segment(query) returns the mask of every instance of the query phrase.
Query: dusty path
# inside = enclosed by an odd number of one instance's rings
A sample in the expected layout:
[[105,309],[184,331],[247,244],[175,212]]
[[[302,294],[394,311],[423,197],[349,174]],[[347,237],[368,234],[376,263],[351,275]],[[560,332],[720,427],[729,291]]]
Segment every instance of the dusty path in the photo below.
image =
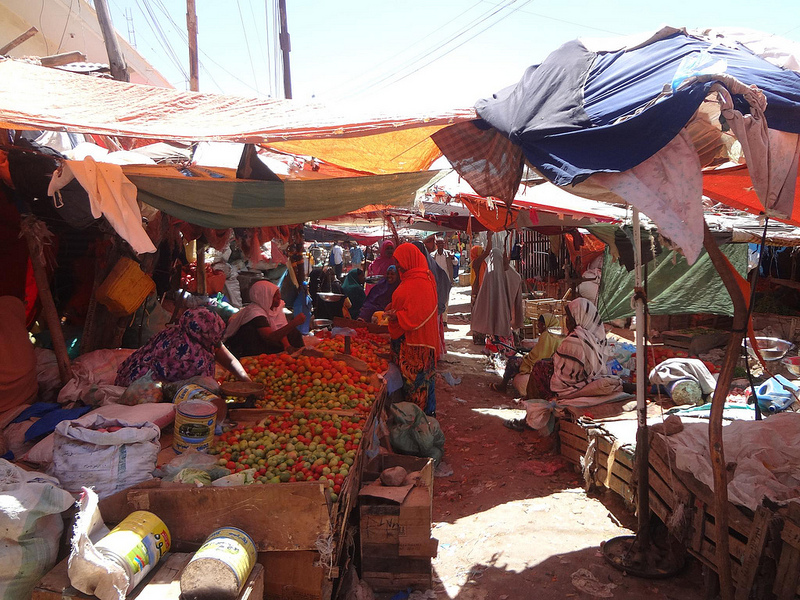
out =
[[[451,387],[440,378],[437,384],[437,415],[447,437],[445,461],[453,468],[453,476],[436,478],[434,504],[434,537],[439,539],[439,555],[434,561],[435,590],[439,599],[477,600],[588,598],[594,597],[572,585],[572,574],[582,568],[589,570],[601,584],[614,584],[608,589],[614,598],[634,598],[692,600],[704,597],[699,565],[693,563],[677,578],[658,581],[629,578],[606,564],[599,551],[601,543],[613,537],[628,534],[636,519],[624,509],[621,498],[612,493],[591,497],[584,493],[577,473],[553,453],[552,443],[531,432],[517,433],[502,426],[503,419],[514,413],[512,396],[503,397],[489,389],[488,384],[497,378],[486,371],[489,364],[468,336],[469,326],[457,316],[469,311],[467,288],[453,288],[450,307],[452,331],[446,335],[450,352],[439,367],[463,381]],[[561,467],[550,475],[550,469]]]

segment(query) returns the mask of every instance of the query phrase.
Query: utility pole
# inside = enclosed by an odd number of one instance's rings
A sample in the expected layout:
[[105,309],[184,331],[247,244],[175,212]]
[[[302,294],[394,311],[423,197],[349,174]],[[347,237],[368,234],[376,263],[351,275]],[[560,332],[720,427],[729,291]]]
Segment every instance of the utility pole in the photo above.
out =
[[95,0],[95,6],[99,24],[101,29],[108,57],[112,76],[115,80],[128,82],[130,79],[128,69],[120,48],[117,36],[113,26],[110,12],[106,0]]
[[291,50],[290,39],[287,22],[286,0],[279,0],[280,26],[280,45],[282,52],[283,73],[284,87],[284,95],[287,100],[292,98],[291,82],[290,59],[289,54]]
[[186,0],[187,10],[186,16],[187,20],[187,28],[189,48],[190,76],[190,91],[199,91],[199,68],[198,45],[198,34],[196,8],[195,0]]

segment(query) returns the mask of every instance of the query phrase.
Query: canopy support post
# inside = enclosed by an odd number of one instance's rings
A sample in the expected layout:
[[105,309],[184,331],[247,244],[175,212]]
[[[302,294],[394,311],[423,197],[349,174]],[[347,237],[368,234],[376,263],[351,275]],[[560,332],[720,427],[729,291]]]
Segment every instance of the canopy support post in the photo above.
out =
[[44,317],[50,332],[53,349],[56,355],[59,374],[62,385],[66,384],[72,377],[70,361],[66,344],[57,310],[51,292],[43,253],[42,242],[36,236],[34,230],[39,222],[34,215],[29,215],[23,218],[22,227],[22,233],[26,241]]
[[746,301],[743,292],[730,268],[729,264],[713,237],[706,223],[704,223],[704,247],[721,278],[733,302],[734,310],[732,331],[713,397],[709,423],[709,448],[713,473],[716,546],[715,558],[720,586],[720,597],[724,600],[734,600],[729,543],[727,475],[722,434],[722,416],[727,395],[748,325]]
[[645,340],[646,334],[645,301],[643,285],[642,266],[641,234],[638,209],[634,206],[632,218],[634,245],[635,271],[634,298],[636,325],[636,374],[637,424],[636,447],[637,492],[637,517],[638,521],[637,536],[641,548],[646,548],[649,544],[649,524],[650,514],[649,491],[649,444],[647,418],[647,401],[645,391],[646,377],[646,353]]

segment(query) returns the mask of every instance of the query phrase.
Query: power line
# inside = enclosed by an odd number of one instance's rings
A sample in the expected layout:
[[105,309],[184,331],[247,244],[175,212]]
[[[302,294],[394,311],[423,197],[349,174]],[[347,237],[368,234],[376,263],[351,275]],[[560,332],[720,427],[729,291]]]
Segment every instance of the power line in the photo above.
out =
[[272,68],[272,55],[270,45],[270,30],[269,7],[269,0],[264,0],[265,20],[265,34],[266,38],[265,47],[267,58],[268,82],[270,95],[272,96],[274,92]]
[[256,75],[248,38],[245,23],[243,17],[240,0],[236,0],[239,14],[244,36],[245,44],[250,64],[253,77],[257,92],[260,94],[260,90],[258,88],[258,81]]
[[[365,93],[375,88],[381,89],[390,86],[414,74],[469,42],[518,10],[534,0],[525,0],[522,5],[502,16],[475,34],[438,56],[432,58],[418,67],[412,68],[419,63],[466,34],[474,28],[490,19],[520,0],[510,0],[491,12],[486,16],[473,21],[470,25],[426,53],[420,55],[407,65],[368,85],[346,94],[345,98]],[[398,78],[400,72],[409,68],[413,69]]]
[[[592,26],[577,22],[559,18],[527,10],[518,10],[522,13],[546,19],[584,28],[614,35],[625,35],[625,34],[618,32]],[[497,3],[486,0],[481,0],[479,1],[496,6]]]

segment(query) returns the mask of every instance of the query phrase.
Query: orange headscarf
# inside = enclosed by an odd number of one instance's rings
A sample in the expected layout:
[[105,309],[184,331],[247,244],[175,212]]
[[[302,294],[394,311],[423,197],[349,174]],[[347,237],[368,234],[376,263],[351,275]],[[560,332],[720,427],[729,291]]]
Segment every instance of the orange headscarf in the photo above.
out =
[[470,285],[474,284],[476,276],[478,279],[478,285],[481,286],[486,267],[485,261],[481,263],[479,271],[476,273],[474,266],[474,262],[483,254],[483,247],[479,245],[473,245],[470,250]]
[[412,244],[403,243],[394,251],[394,259],[401,272],[400,276],[401,282],[392,295],[391,308],[396,311],[397,321],[390,321],[389,327],[392,338],[396,339],[405,334],[405,343],[414,346],[425,346],[434,349],[437,360],[440,353],[439,321],[438,317],[436,284],[428,266],[425,256]]

